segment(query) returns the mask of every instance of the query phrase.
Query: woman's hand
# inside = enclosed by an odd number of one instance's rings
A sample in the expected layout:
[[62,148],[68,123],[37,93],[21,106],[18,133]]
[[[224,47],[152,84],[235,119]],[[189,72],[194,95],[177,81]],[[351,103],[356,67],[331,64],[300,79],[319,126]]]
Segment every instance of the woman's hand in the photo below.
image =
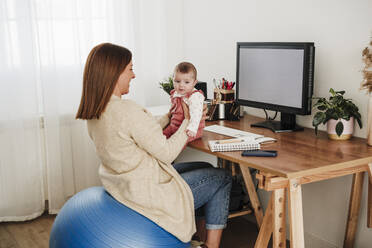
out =
[[188,105],[183,101],[182,102],[182,106],[184,114],[185,119],[190,120],[190,116],[189,109]]
[[187,130],[186,133],[188,137],[195,137],[196,135],[196,133],[190,130]]

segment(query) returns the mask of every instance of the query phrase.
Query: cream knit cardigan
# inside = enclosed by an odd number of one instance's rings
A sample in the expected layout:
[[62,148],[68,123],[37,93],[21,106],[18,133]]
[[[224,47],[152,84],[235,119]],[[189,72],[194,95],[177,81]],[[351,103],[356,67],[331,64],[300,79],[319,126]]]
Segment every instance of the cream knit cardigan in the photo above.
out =
[[187,141],[186,128],[189,120],[184,120],[177,132],[168,139],[162,133],[162,129],[169,123],[169,119],[166,115],[159,119],[156,119],[142,107],[130,100],[125,100],[113,95],[99,119],[87,120],[88,132],[95,145],[97,153],[101,161],[99,174],[104,187],[115,199],[148,218],[184,242],[188,242],[195,231],[193,196],[189,187],[170,163],[179,155]]

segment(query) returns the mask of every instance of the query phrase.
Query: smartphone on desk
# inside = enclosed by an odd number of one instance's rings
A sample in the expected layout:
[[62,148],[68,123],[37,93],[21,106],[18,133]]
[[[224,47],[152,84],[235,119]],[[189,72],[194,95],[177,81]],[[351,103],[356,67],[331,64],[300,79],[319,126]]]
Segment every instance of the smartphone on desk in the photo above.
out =
[[277,151],[273,150],[244,150],[241,155],[243,156],[247,156],[264,157],[276,157],[277,155]]

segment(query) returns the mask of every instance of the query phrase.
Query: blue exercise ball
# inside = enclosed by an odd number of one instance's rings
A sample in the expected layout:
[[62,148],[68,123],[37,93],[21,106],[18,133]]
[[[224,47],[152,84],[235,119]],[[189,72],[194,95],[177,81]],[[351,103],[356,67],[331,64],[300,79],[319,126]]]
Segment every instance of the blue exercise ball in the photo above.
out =
[[84,247],[95,248],[122,248],[189,248],[191,243],[184,243],[147,218],[118,202],[101,187],[92,187],[78,193],[66,202],[56,218],[52,228],[49,243],[49,248],[80,248]]

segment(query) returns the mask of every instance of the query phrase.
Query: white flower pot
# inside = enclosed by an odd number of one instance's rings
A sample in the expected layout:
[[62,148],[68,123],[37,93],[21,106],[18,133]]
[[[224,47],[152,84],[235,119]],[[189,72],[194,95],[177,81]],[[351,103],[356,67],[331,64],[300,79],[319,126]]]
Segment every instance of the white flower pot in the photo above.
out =
[[[333,120],[335,119],[330,119],[327,123],[327,130],[328,136],[330,139],[337,140],[347,140],[351,138],[353,134],[354,130],[354,117],[350,117],[349,121],[343,119]],[[336,130],[336,126],[339,121],[340,121],[343,123],[344,127],[342,134],[339,136],[337,135]]]

